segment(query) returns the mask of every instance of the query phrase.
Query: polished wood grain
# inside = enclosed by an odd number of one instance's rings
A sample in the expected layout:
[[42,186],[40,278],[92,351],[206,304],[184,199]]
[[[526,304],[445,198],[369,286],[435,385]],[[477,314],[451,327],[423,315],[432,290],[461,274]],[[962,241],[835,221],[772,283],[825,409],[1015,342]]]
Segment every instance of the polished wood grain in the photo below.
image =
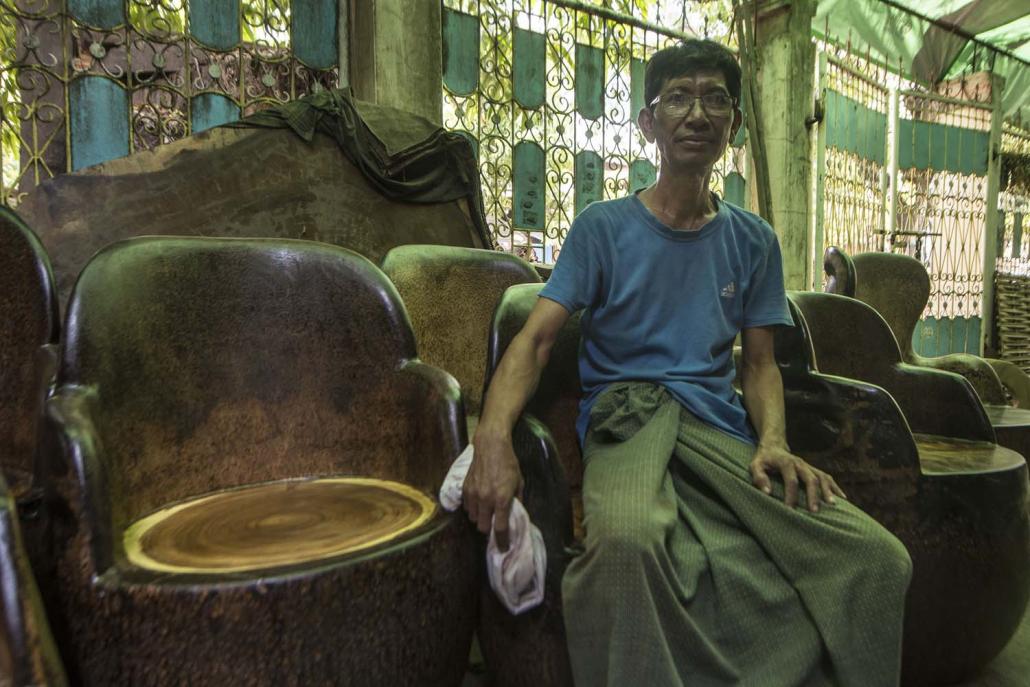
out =
[[960,473],[964,474],[997,472],[1013,470],[1024,464],[1023,458],[1016,452],[993,443],[963,440],[932,435],[914,434],[918,450],[921,469],[924,475]]
[[1024,408],[1020,408],[1004,405],[985,404],[984,408],[988,416],[993,427],[997,428],[1006,427],[1030,427],[1030,410]]
[[402,483],[370,478],[326,478],[272,482],[207,494],[164,508],[137,521],[124,532],[124,547],[130,562],[141,568],[178,573],[229,573],[287,566],[361,551],[396,539],[426,523],[437,509],[433,501],[423,493]]

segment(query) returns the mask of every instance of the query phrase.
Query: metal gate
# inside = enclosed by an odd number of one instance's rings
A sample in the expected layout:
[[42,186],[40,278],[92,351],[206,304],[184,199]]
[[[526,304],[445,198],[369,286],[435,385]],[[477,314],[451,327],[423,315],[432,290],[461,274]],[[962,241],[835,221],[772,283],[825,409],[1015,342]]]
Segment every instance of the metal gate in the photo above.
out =
[[1014,362],[1030,373],[1030,130],[1006,124],[1002,137],[1002,157],[999,200],[999,209],[1001,213],[999,249],[996,274],[996,337],[998,352],[1003,359]]
[[159,145],[246,115],[265,106],[338,84],[337,0],[240,0],[0,0],[0,161],[2,165],[2,201],[15,206],[19,197],[47,178]]
[[[443,23],[444,55],[444,126],[467,134],[473,141],[479,157],[486,217],[496,245],[537,262],[553,263],[574,217],[591,201],[621,196],[651,184],[656,177],[657,153],[642,137],[634,121],[643,103],[645,62],[655,50],[692,35],[627,13],[640,3],[622,0],[620,9],[573,0],[444,0]],[[743,129],[713,176],[713,188],[732,202],[745,204]],[[715,40],[728,40],[731,23],[727,3],[690,4],[690,17]],[[682,27],[687,23],[687,3],[666,0],[665,9],[656,3],[650,20],[674,17]]]
[[819,257],[826,246],[836,245],[848,252],[890,251],[908,254],[924,263],[932,282],[929,301],[912,340],[916,353],[931,356],[954,352],[980,352],[984,294],[985,234],[989,202],[988,155],[994,111],[988,78],[973,75],[929,92],[901,79],[891,70],[840,48],[821,44],[818,85],[825,112],[816,147],[816,215],[813,229]]

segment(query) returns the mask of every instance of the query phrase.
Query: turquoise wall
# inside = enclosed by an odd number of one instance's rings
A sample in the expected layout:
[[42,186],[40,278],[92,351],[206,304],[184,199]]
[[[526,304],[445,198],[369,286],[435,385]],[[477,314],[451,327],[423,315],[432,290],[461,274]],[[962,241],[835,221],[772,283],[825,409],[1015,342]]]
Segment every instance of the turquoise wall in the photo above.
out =
[[913,347],[916,353],[929,357],[944,355],[951,353],[964,353],[979,354],[979,345],[981,333],[981,317],[963,318],[935,318],[931,317],[919,321],[913,334]]

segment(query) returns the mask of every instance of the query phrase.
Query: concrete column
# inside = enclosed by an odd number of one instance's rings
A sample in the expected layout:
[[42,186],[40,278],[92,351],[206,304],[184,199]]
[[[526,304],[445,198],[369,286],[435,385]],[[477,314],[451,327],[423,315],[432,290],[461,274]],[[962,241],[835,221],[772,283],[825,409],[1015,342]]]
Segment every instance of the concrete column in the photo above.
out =
[[984,245],[983,290],[981,321],[981,337],[979,351],[981,355],[996,355],[998,349],[994,329],[997,315],[995,305],[995,281],[996,263],[1003,240],[1001,233],[1004,227],[1004,218],[998,207],[998,198],[1000,190],[1002,127],[1004,115],[1002,101],[1005,79],[998,75],[990,74],[985,76],[990,80],[990,95],[992,104],[990,128]]
[[359,99],[400,108],[423,116],[438,124],[442,122],[442,54],[441,3],[437,0],[349,0],[350,8],[349,59],[350,83]]
[[350,37],[350,0],[338,0],[337,28],[338,46],[339,83],[341,87],[350,85],[350,56],[349,47],[351,42]]
[[811,34],[811,23],[815,10],[815,0],[766,0],[759,3],[759,14],[755,35],[758,97],[769,170],[773,216],[770,221],[779,238],[783,255],[785,283],[788,289],[806,290],[810,282],[813,262],[810,258],[811,166],[811,143],[806,120],[812,115],[815,61],[815,51]]

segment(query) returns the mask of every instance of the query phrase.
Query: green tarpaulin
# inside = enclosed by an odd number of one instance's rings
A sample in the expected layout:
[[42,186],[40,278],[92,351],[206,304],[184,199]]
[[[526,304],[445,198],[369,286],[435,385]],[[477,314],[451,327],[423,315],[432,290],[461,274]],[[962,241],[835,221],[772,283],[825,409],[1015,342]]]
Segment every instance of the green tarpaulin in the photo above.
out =
[[1030,0],[819,0],[813,26],[815,34],[850,39],[853,46],[869,47],[874,54],[891,65],[900,64],[905,73],[920,82],[932,84],[973,72],[990,71],[1005,79],[1002,103],[1005,118],[1030,123]]

